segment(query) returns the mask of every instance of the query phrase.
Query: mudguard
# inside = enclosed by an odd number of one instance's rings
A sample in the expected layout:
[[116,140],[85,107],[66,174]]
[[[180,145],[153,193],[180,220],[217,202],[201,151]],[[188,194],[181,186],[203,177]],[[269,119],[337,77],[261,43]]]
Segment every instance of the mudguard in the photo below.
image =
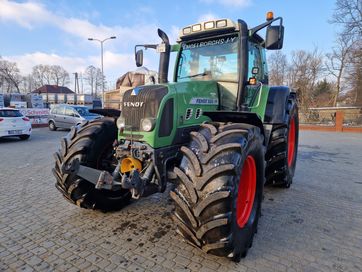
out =
[[218,111],[216,112],[204,112],[203,115],[208,116],[212,121],[219,122],[227,122],[240,123],[244,123],[256,126],[260,128],[261,133],[265,136],[263,123],[256,113],[247,112],[241,111],[242,112],[230,111]]
[[269,124],[284,124],[286,121],[287,106],[289,97],[293,94],[295,95],[295,93],[292,93],[289,87],[283,86],[274,86],[270,88],[267,102],[266,109],[264,119],[264,123]]

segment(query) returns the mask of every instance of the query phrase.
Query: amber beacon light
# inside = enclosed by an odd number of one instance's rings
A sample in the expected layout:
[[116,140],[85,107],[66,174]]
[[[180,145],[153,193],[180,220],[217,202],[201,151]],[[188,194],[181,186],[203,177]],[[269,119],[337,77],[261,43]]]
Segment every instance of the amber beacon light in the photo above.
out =
[[266,18],[269,22],[269,20],[273,20],[274,18],[273,12],[269,11],[270,12],[267,12]]

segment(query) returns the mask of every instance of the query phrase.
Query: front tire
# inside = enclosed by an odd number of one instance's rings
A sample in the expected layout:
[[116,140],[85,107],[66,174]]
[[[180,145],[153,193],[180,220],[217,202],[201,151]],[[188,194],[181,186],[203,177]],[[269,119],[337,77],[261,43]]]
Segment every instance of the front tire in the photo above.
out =
[[191,132],[192,139],[188,147],[180,148],[184,155],[179,167],[175,167],[174,171],[178,179],[177,186],[170,194],[175,204],[174,220],[177,225],[177,231],[190,243],[206,252],[219,256],[227,256],[237,262],[246,255],[256,232],[261,210],[262,195],[264,182],[264,154],[263,137],[258,127],[245,124],[202,124],[199,132]]
[[118,210],[127,204],[130,198],[130,194],[128,190],[111,191],[107,190],[99,190],[95,189],[95,185],[73,174],[68,174],[62,171],[62,164],[68,165],[75,159],[79,159],[80,163],[85,166],[102,170],[113,171],[115,162],[113,160],[113,143],[117,136],[117,128],[113,118],[105,118],[90,122],[86,122],[79,126],[73,127],[67,136],[62,139],[61,144],[61,149],[54,154],[55,160],[55,165],[53,169],[53,173],[56,178],[56,188],[62,193],[64,197],[72,203],[84,208],[91,209],[98,209],[104,211],[109,211]]

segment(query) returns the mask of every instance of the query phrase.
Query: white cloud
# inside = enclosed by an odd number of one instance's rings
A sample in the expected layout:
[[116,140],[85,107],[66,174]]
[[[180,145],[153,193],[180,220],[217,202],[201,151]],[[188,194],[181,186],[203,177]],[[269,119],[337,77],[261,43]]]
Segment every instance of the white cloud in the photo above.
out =
[[[104,66],[105,74],[115,74],[115,72],[118,76],[128,71],[131,71],[136,69],[135,61],[134,59],[134,55],[132,54],[120,54],[114,53],[110,51],[105,51],[104,54]],[[88,58],[88,62],[93,64],[95,66],[99,67],[100,60],[100,56],[92,56]]]
[[[48,65],[59,65],[69,72],[71,81],[70,86],[72,89],[74,76],[73,73],[76,72],[80,73],[84,72],[87,66],[92,65],[96,67],[100,67],[100,56],[75,57],[65,56],[61,56],[57,54],[49,54],[42,52],[29,53],[29,54],[10,56],[4,56],[3,59],[17,63],[20,73],[25,76],[31,73],[34,66],[39,64]],[[109,87],[113,88],[117,79],[126,72],[137,70],[135,63],[133,54],[119,54],[108,51],[104,51],[104,70]],[[152,70],[158,71],[158,55],[145,52],[144,66]],[[172,76],[173,68],[171,64],[170,69],[170,76]]]
[[[136,69],[132,49],[135,44],[150,43],[159,43],[160,40],[157,34],[157,26],[148,22],[131,26],[94,24],[90,20],[93,16],[82,18],[66,17],[49,10],[45,5],[38,2],[26,2],[24,3],[4,0],[0,0],[0,21],[16,24],[27,29],[34,29],[38,27],[50,26],[80,39],[69,39],[63,43],[71,41],[81,47],[85,44],[99,48],[99,43],[86,41],[89,36],[98,39],[103,39],[114,35],[118,38],[106,45],[106,50],[104,53],[104,70],[108,81],[113,82],[121,75],[126,72]],[[39,64],[56,65],[60,65],[66,69],[69,73],[84,71],[88,65],[93,65],[100,68],[100,56],[97,49],[92,56],[73,56],[70,54],[63,55],[40,51],[23,54],[3,56],[3,58],[17,63],[20,70],[23,75],[31,73],[32,67]],[[158,64],[158,56],[152,56],[147,50],[144,62],[148,68],[157,70]],[[178,35],[178,28],[172,25],[171,41],[174,42]],[[117,53],[109,51],[116,48],[123,53]],[[141,12],[148,13],[152,13],[152,9],[146,9]]]
[[85,68],[88,64],[85,58],[77,57],[70,57],[62,56],[55,54],[49,54],[42,52],[33,52],[35,53],[30,53],[22,55],[8,56],[4,56],[3,58],[12,62],[16,62],[21,73],[24,75],[28,74],[32,72],[32,67],[39,64],[50,65],[59,65],[66,69],[70,73],[77,71],[80,71]]
[[[92,65],[96,67],[100,67],[100,56],[77,57],[63,56],[56,54],[49,54],[41,52],[36,52],[27,54],[12,56],[4,56],[3,58],[12,62],[16,62],[20,70],[21,74],[26,75],[31,73],[33,66],[40,64],[49,65],[60,65],[70,73],[70,75],[74,72],[83,72],[87,66]],[[119,76],[128,71],[135,70],[134,58],[133,54],[117,54],[109,51],[104,51],[104,69],[108,81],[115,81]]]
[[65,18],[59,17],[53,21],[54,25],[55,25],[63,31],[76,36],[86,39],[89,37],[93,37],[101,39],[109,37],[115,35],[114,30],[110,27],[99,25],[97,26],[89,22],[90,21],[74,18]]
[[0,1],[0,20],[5,21],[14,21],[20,25],[29,29],[33,28],[35,24],[44,23],[51,20],[50,12],[46,11],[43,6],[37,3],[33,3],[29,2],[25,3],[10,2],[5,0],[6,1]]
[[118,43],[126,46],[138,42],[147,40],[149,38],[148,42],[152,42],[155,41],[157,27],[151,24],[137,25],[131,27],[96,25],[87,20],[83,19],[60,16],[46,9],[47,8],[39,3],[31,2],[23,3],[11,2],[6,0],[2,0],[0,3],[0,21],[9,22],[14,22],[25,28],[32,29],[40,25],[49,25],[57,28],[65,32],[84,39],[91,37],[102,39],[112,36],[117,36]]
[[173,25],[172,27],[171,25],[171,31],[169,37],[171,45],[172,44],[176,43],[176,42],[178,38],[180,33],[179,32],[181,28],[177,26]]
[[219,4],[230,7],[238,7],[243,8],[248,6],[251,4],[252,0],[199,0],[202,2],[209,4]]
[[212,13],[207,13],[202,15],[198,18],[198,22],[210,21],[211,20],[217,19],[221,18],[217,15]]

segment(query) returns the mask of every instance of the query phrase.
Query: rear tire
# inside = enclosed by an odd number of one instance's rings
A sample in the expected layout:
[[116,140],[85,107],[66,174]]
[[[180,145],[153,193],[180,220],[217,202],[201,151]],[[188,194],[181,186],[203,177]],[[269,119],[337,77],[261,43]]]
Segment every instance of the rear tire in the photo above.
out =
[[50,121],[48,125],[49,125],[49,130],[54,131],[58,130],[57,129],[57,127],[56,127],[54,122],[52,121]]
[[266,184],[284,188],[288,188],[291,186],[294,176],[297,158],[299,130],[298,107],[295,98],[289,98],[286,113],[287,118],[286,125],[274,125],[272,130],[266,155],[266,160],[267,164],[266,169]]
[[[261,211],[262,196],[264,181],[264,158],[265,154],[262,135],[257,127],[245,124],[203,124],[198,132],[191,132],[192,140],[188,146],[180,148],[184,155],[179,167],[175,167],[174,171],[178,178],[177,186],[170,194],[175,204],[174,220],[177,225],[177,232],[183,236],[189,243],[211,254],[229,257],[238,262],[241,257],[245,257],[257,230],[257,226]],[[249,171],[254,177],[249,185],[245,176],[247,172],[246,167],[248,160],[256,166]],[[244,194],[250,191],[250,194]]]
[[54,154],[55,160],[55,165],[53,169],[53,173],[56,178],[56,188],[62,193],[64,197],[72,203],[84,208],[91,209],[98,209],[104,211],[111,211],[118,210],[124,206],[129,202],[131,196],[129,190],[112,191],[95,189],[95,185],[73,174],[67,174],[62,171],[62,164],[69,165],[76,157],[82,165],[102,170],[113,171],[114,167],[113,154],[113,143],[117,136],[117,128],[113,118],[105,118],[90,122],[86,122],[81,125],[76,127],[72,127],[68,135],[61,140],[61,149]]
[[30,135],[29,135],[23,134],[25,135],[21,135],[18,137],[22,140],[28,140],[30,137]]

